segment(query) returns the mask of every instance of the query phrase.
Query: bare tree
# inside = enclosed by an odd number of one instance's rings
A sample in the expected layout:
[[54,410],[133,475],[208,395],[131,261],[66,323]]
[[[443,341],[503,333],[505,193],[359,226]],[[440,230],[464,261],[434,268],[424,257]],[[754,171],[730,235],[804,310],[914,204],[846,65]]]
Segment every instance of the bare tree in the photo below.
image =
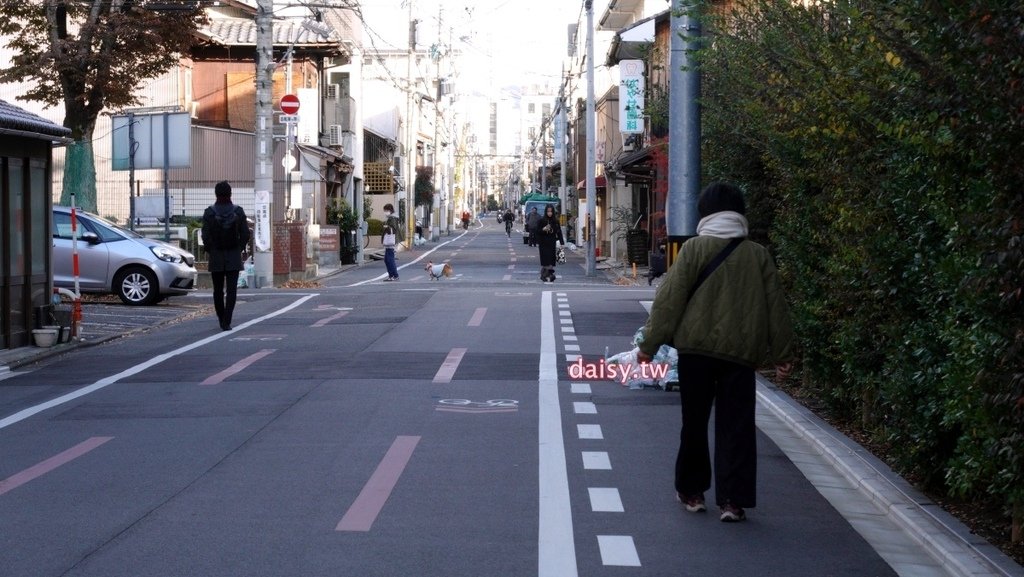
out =
[[105,108],[118,109],[140,104],[136,92],[142,82],[156,77],[177,65],[197,40],[195,32],[207,19],[198,0],[178,0],[155,3],[149,0],[0,0],[0,34],[8,39],[7,46],[18,52],[7,68],[0,68],[0,82],[29,82],[30,88],[18,98],[54,106],[63,103],[65,110],[64,126],[71,130],[74,141],[67,149],[61,204],[68,204],[73,190],[78,204],[87,210],[97,211],[96,182],[92,143],[97,118]]

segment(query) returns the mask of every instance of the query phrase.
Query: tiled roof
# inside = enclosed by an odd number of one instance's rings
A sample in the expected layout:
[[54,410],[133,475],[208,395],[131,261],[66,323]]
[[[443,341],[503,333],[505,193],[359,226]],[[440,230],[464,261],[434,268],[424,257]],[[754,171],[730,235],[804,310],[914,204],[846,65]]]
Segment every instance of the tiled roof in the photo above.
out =
[[0,130],[15,130],[33,133],[48,137],[69,137],[71,133],[70,129],[66,128],[0,99]]
[[[333,30],[325,34],[316,32],[304,27],[300,21],[278,21],[273,24],[273,43],[278,46],[301,45],[319,45],[325,48],[339,47],[341,40]],[[257,38],[256,25],[254,19],[218,18],[213,18],[203,32],[213,40],[221,44],[236,46],[255,46]]]

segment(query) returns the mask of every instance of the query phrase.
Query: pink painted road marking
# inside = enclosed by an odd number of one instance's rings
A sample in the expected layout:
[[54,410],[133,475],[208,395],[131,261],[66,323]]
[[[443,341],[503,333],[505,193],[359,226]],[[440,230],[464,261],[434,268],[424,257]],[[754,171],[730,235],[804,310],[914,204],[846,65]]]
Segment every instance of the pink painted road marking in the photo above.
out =
[[369,531],[373,523],[387,501],[421,437],[417,436],[398,436],[365,486],[336,527],[336,531]]
[[77,445],[12,476],[0,481],[0,496],[57,468],[87,453],[113,439],[113,437],[93,437]]
[[466,348],[453,348],[449,353],[439,369],[436,373],[433,379],[433,383],[447,383],[451,381],[463,357],[467,350]]
[[332,321],[339,319],[347,315],[349,311],[341,311],[341,312],[326,318],[318,321],[310,326],[315,327],[320,327],[324,326]]
[[200,383],[202,385],[210,385],[219,384],[229,377],[240,372],[257,361],[275,352],[277,349],[265,349],[239,361],[226,369],[211,376]]
[[480,326],[485,315],[487,310],[486,308],[477,308],[474,313],[469,322],[467,326]]

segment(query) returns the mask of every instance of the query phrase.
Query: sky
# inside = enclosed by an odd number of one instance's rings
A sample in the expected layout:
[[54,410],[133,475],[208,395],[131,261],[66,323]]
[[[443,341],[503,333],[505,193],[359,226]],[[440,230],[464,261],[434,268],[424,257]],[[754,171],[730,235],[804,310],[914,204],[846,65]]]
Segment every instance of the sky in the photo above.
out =
[[[428,46],[437,41],[440,20],[443,44],[450,44],[463,54],[459,71],[460,83],[482,90],[486,85],[497,86],[527,84],[545,80],[557,86],[567,54],[569,23],[586,22],[581,0],[413,0],[413,18],[420,20],[420,43]],[[409,11],[407,0],[365,0],[362,4],[370,35],[378,46],[406,47]]]

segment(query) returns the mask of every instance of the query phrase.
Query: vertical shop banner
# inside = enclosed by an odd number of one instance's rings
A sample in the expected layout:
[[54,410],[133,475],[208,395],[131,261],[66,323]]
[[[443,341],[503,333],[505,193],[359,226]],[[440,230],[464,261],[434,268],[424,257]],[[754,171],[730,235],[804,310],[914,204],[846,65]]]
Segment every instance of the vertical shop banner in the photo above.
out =
[[644,74],[644,62],[640,60],[624,60],[619,63],[620,76],[619,99],[619,116],[620,132],[627,134],[644,133],[644,120],[643,116],[645,83]]
[[269,191],[255,191],[255,213],[254,217],[255,225],[254,244],[256,252],[266,252],[271,250],[270,225],[270,207],[271,199]]
[[565,118],[561,111],[555,115],[554,122],[554,141],[553,162],[562,162],[565,152]]

